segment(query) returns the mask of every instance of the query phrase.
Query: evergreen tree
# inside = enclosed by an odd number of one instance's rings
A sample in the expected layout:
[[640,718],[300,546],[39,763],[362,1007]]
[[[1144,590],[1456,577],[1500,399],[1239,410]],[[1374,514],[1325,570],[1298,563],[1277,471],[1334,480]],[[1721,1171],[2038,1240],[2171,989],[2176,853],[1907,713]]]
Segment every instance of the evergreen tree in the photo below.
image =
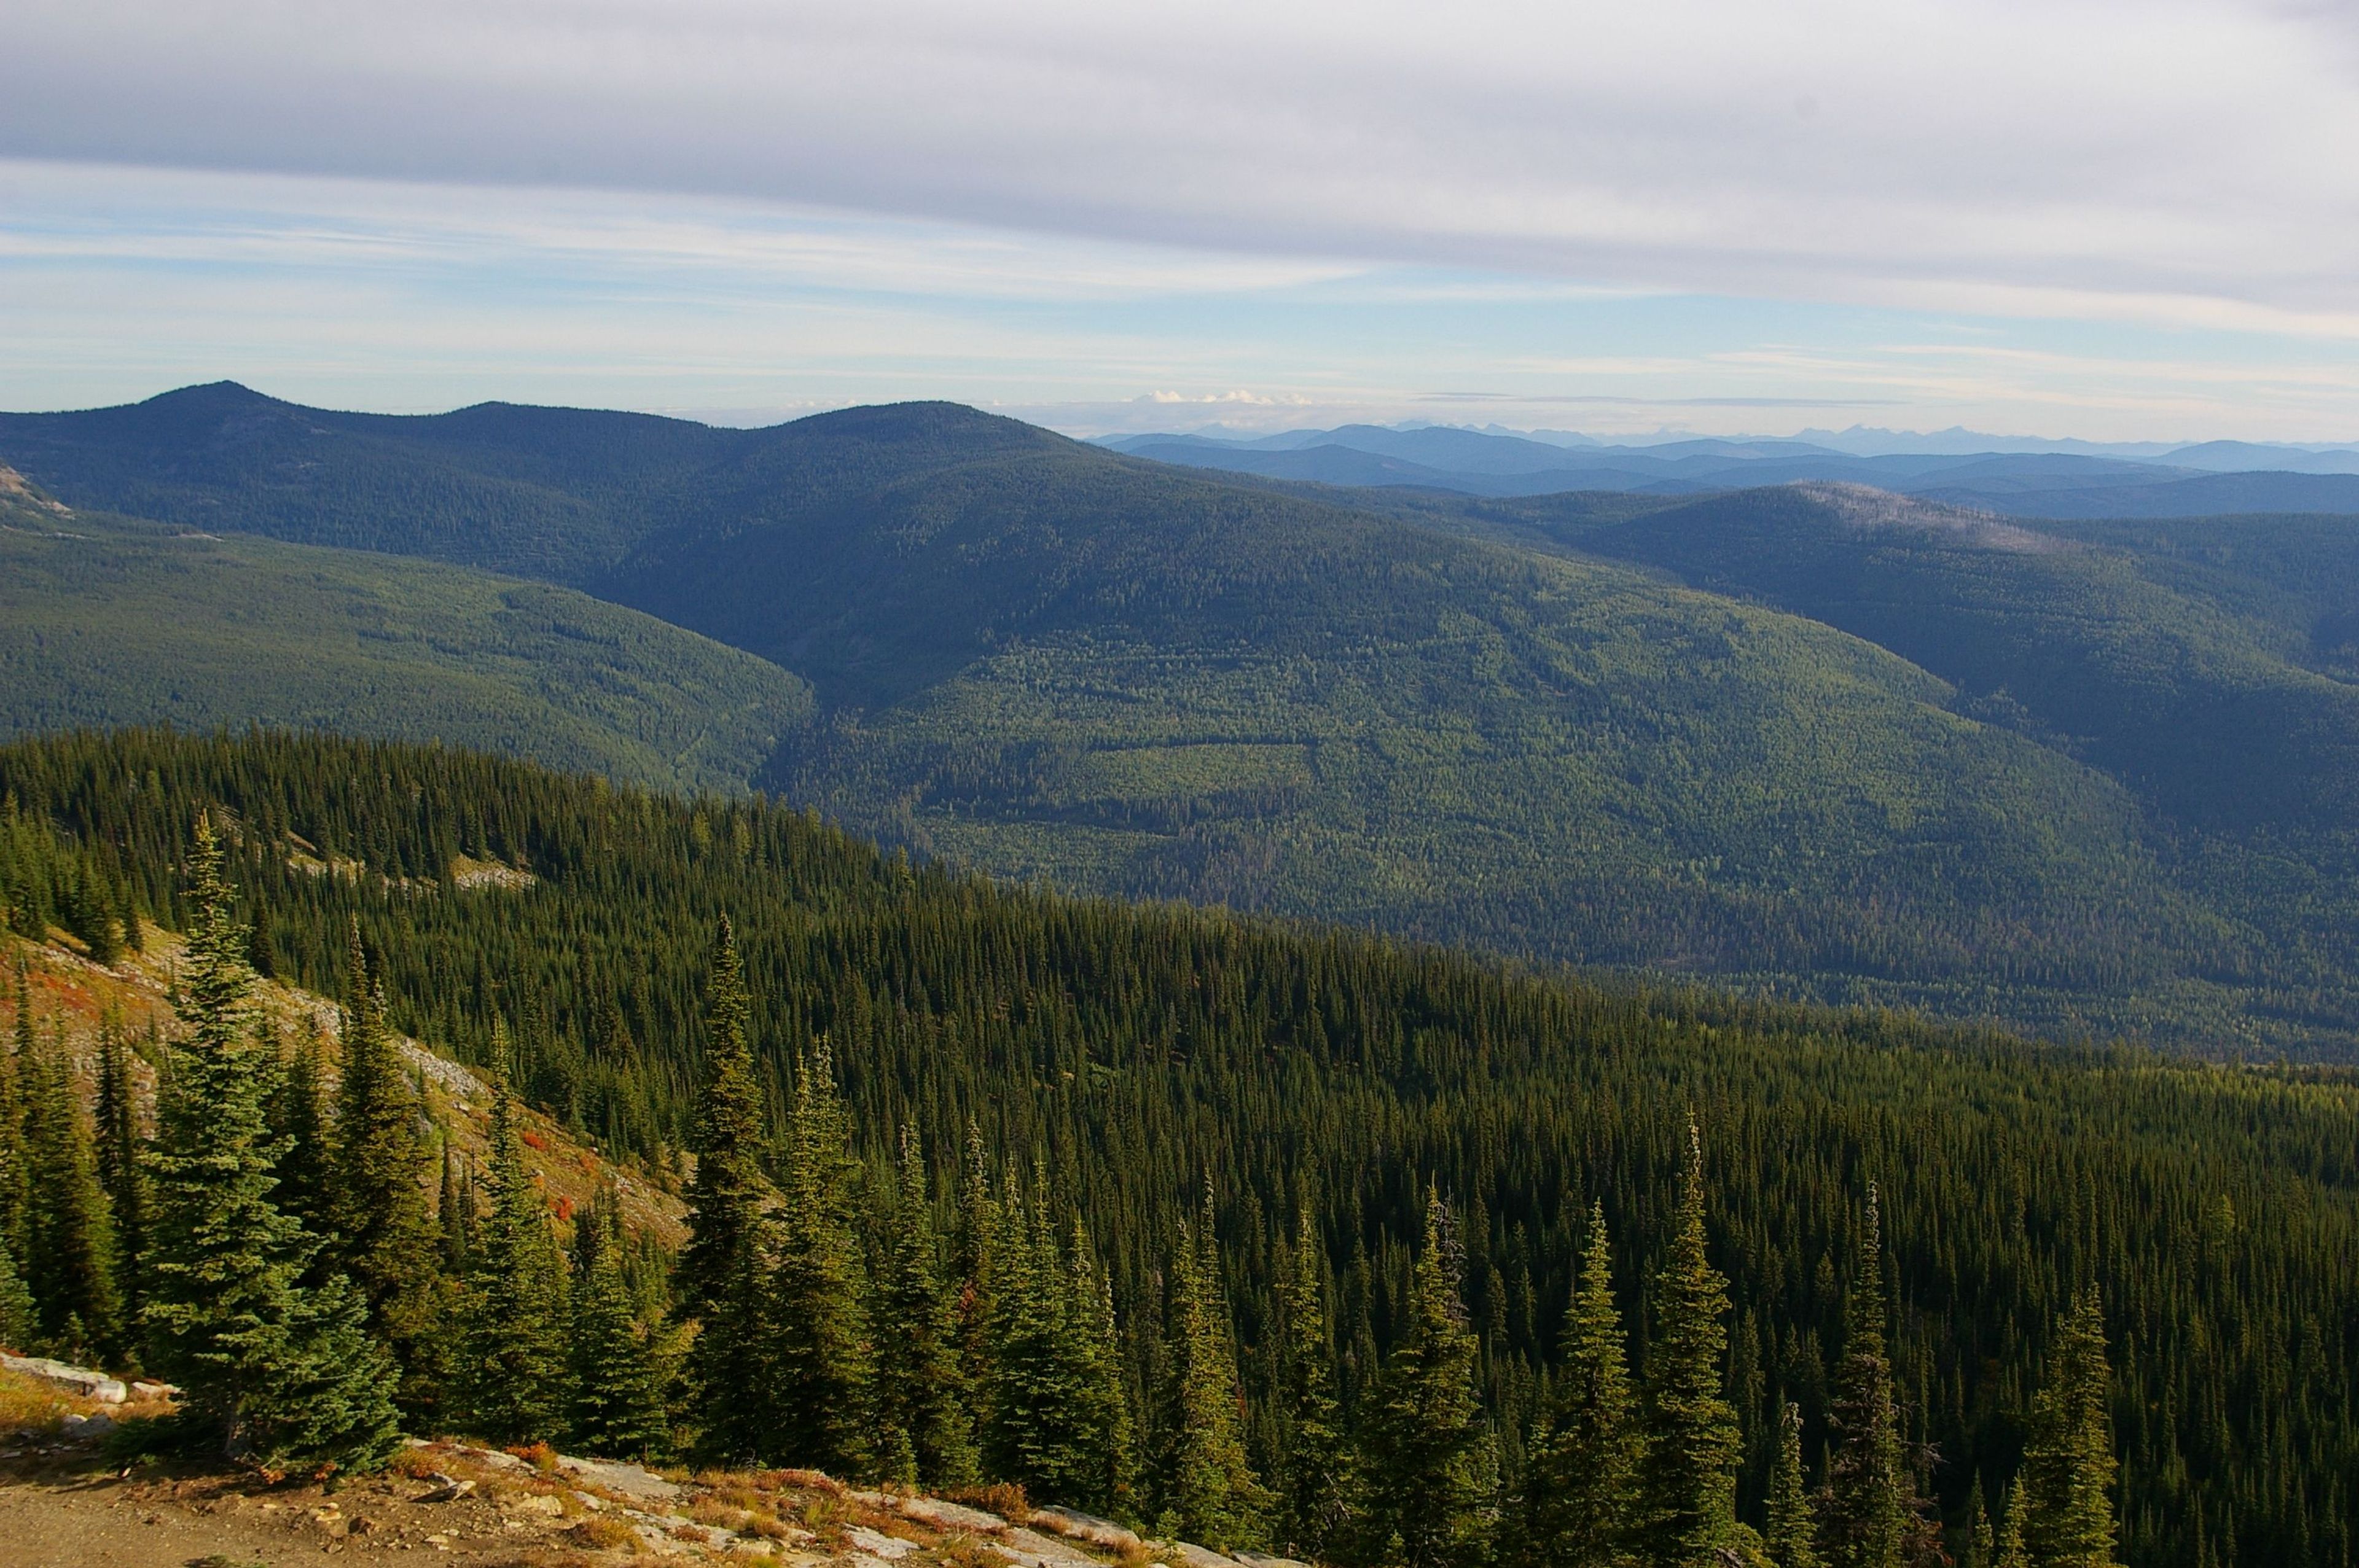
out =
[[1992,1555],[1993,1568],[2031,1568],[2032,1561],[2026,1547],[2023,1492],[2019,1486],[2011,1485],[2003,1496],[2001,1517]]
[[[332,1157],[331,1120],[326,1103],[326,1073],[321,1025],[313,1017],[286,1052],[267,1108],[271,1133],[287,1146],[277,1169],[279,1184],[273,1195],[278,1207],[318,1235],[332,1235],[330,1208],[331,1166]],[[332,1248],[321,1257],[322,1267],[332,1267],[336,1260]]]
[[1494,1472],[1475,1382],[1478,1347],[1459,1293],[1460,1258],[1451,1217],[1436,1191],[1429,1188],[1422,1249],[1416,1259],[1407,1331],[1386,1361],[1367,1400],[1361,1426],[1359,1506],[1351,1556],[1359,1563],[1412,1568],[1450,1568],[1481,1562],[1489,1543]]
[[436,1250],[425,1197],[427,1148],[418,1131],[420,1108],[386,1019],[383,993],[371,979],[356,922],[350,928],[335,1136],[327,1188],[328,1233],[335,1238],[337,1260],[368,1302],[372,1329],[392,1350],[403,1373],[402,1398],[405,1408],[418,1412],[433,1407],[442,1372],[442,1346]]
[[1805,1487],[1802,1456],[1802,1422],[1799,1406],[1789,1401],[1782,1406],[1777,1446],[1769,1478],[1767,1504],[1766,1551],[1775,1568],[1819,1568],[1821,1560],[1815,1545],[1817,1530],[1812,1506]]
[[766,1205],[771,1191],[758,1162],[765,1138],[763,1102],[748,1036],[750,1004],[732,925],[724,916],[710,968],[702,1081],[692,1139],[698,1163],[688,1194],[690,1238],[675,1276],[682,1314],[698,1324],[688,1368],[701,1421],[696,1446],[708,1458],[724,1462],[766,1456],[774,1450],[767,1411]]
[[216,1433],[223,1454],[270,1469],[355,1470],[380,1463],[398,1444],[391,1357],[365,1336],[360,1298],[341,1277],[307,1291],[299,1282],[321,1244],[271,1202],[282,1145],[268,1133],[264,1108],[269,1066],[247,1002],[253,979],[210,824],[200,817],[195,836],[187,945],[176,1004],[184,1034],[171,1050],[149,1162],[154,1220],[143,1316],[156,1369],[181,1386],[184,1411]]
[[462,1179],[459,1152],[446,1127],[441,1134],[440,1182],[436,1214],[441,1271],[446,1281],[463,1281],[471,1271],[472,1235],[476,1204],[471,1184]]
[[1728,1303],[1725,1281],[1708,1260],[1701,1132],[1690,1125],[1687,1173],[1671,1253],[1656,1281],[1657,1332],[1647,1354],[1646,1400],[1649,1439],[1641,1492],[1647,1552],[1664,1568],[1714,1563],[1718,1551],[1742,1541],[1734,1514],[1734,1480],[1743,1447],[1735,1412],[1723,1395]]
[[1556,1378],[1544,1422],[1529,1457],[1520,1534],[1531,1568],[1614,1568],[1631,1560],[1631,1511],[1642,1448],[1627,1373],[1623,1329],[1612,1286],[1610,1249],[1602,1202],[1593,1205],[1584,1263],[1565,1318],[1562,1367]]
[[0,1232],[21,1261],[26,1256],[29,1199],[24,1142],[24,1077],[36,1051],[27,967],[20,952],[15,966],[13,994],[15,1016],[9,1050],[0,1064]]
[[46,1046],[37,1045],[19,1064],[24,1091],[24,1151],[28,1186],[27,1282],[36,1303],[41,1337],[60,1354],[78,1360],[111,1357],[122,1349],[119,1298],[114,1273],[115,1244],[109,1210],[98,1182],[92,1141],[75,1088],[59,1020]]
[[1864,1228],[1846,1313],[1844,1353],[1837,1368],[1831,1417],[1836,1441],[1829,1459],[1826,1496],[1821,1510],[1823,1550],[1831,1568],[1902,1568],[1918,1505],[1905,1459],[1887,1344],[1887,1317],[1882,1255],[1880,1192],[1870,1184]]
[[885,1254],[875,1319],[882,1353],[877,1359],[878,1472],[887,1479],[943,1488],[970,1486],[977,1479],[976,1458],[967,1411],[968,1396],[960,1365],[951,1304],[943,1285],[924,1160],[916,1128],[904,1126],[899,1151],[899,1189]]
[[544,1201],[524,1162],[506,1077],[496,1073],[486,1182],[489,1206],[479,1224],[453,1379],[466,1419],[477,1435],[506,1444],[548,1441],[563,1432],[565,1413],[565,1363],[559,1338],[563,1325],[561,1268]]
[[866,1476],[873,1466],[875,1365],[867,1319],[864,1271],[853,1217],[856,1164],[834,1079],[832,1054],[823,1043],[799,1065],[788,1131],[777,1262],[771,1271],[768,1306],[772,1443],[783,1462],[843,1476]]
[[571,1331],[567,1346],[571,1400],[569,1426],[571,1443],[591,1454],[639,1461],[661,1454],[668,1445],[669,1433],[660,1374],[653,1350],[653,1333],[636,1322],[624,1271],[619,1212],[611,1193],[577,1216],[572,1276]]
[[138,1265],[147,1247],[149,1205],[141,1154],[145,1141],[141,1131],[133,1051],[119,1018],[111,1013],[102,1020],[99,1036],[99,1067],[95,1111],[97,1174],[112,1215],[114,1249],[112,1261],[126,1328],[136,1328],[143,1299]]
[[1277,1499],[1277,1526],[1288,1553],[1309,1560],[1321,1557],[1339,1529],[1345,1502],[1345,1460],[1340,1409],[1335,1391],[1332,1329],[1325,1292],[1323,1252],[1306,1209],[1299,1214],[1288,1267],[1277,1283],[1282,1340],[1278,1396],[1279,1496]]
[[1194,1232],[1182,1224],[1173,1256],[1170,1344],[1172,1352],[1171,1450],[1164,1484],[1164,1534],[1177,1534],[1223,1552],[1260,1543],[1266,1497],[1249,1467],[1239,1416],[1242,1402],[1231,1311],[1223,1279],[1209,1186]]
[[0,1346],[20,1354],[33,1350],[38,1333],[36,1308],[5,1237],[0,1237]]
[[1044,1172],[1028,1205],[1012,1181],[983,1211],[989,1233],[977,1246],[987,1271],[980,1298],[986,1303],[975,1363],[984,1371],[977,1391],[983,1414],[980,1434],[984,1473],[989,1477],[1017,1482],[1043,1499],[1103,1512],[1125,1509],[1130,1438],[1126,1400],[1107,1401],[1116,1368],[1108,1358],[1112,1339],[1111,1303],[1082,1253],[1087,1239],[1077,1233],[1073,1258],[1060,1255]]
[[1979,1477],[1970,1487],[1970,1510],[1965,1533],[1965,1550],[1958,1560],[1959,1568],[1995,1568],[1996,1541]]
[[1092,1461],[1088,1484],[1075,1494],[1077,1502],[1121,1519],[1136,1515],[1136,1435],[1124,1375],[1111,1281],[1098,1271],[1093,1246],[1076,1216],[1071,1240],[1069,1325],[1082,1391],[1079,1409],[1082,1454]]
[[2110,1414],[2111,1382],[2101,1303],[2093,1288],[2082,1292],[2060,1325],[2041,1390],[2035,1400],[2020,1487],[2023,1543],[2035,1568],[2101,1568],[2113,1563],[2116,1528],[2112,1496],[2117,1467]]

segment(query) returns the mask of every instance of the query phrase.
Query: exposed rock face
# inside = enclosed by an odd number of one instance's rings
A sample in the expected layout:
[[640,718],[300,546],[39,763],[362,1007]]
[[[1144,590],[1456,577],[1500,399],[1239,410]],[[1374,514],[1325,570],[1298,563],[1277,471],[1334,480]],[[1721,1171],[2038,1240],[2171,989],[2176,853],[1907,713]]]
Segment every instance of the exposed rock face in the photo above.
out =
[[1140,1536],[1117,1523],[1073,1509],[1052,1507],[1035,1510],[1030,1522],[1038,1529],[1108,1550],[1123,1552],[1143,1547]]

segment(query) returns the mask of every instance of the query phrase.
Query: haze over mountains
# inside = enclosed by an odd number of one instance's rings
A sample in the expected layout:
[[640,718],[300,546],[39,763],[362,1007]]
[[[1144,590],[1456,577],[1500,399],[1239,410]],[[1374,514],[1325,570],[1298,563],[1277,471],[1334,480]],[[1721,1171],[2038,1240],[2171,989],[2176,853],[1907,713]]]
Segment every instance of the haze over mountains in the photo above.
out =
[[[1519,498],[1427,489],[1315,490],[1106,450],[949,404],[853,409],[756,431],[633,415],[492,405],[422,418],[313,411],[223,384],[87,414],[0,416],[0,458],[65,503],[168,524],[18,516],[1,538],[32,567],[6,727],[246,717],[400,736],[432,732],[435,708],[365,662],[393,654],[483,693],[467,721],[509,752],[679,784],[766,787],[893,843],[1083,892],[1190,898],[1588,965],[1725,979],[1827,1000],[1901,1003],[2070,1035],[2128,1031],[2201,1050],[2346,1054],[2359,1039],[2359,545],[2343,516],[2006,523],[1924,499],[1817,481],[1687,495],[1603,488]],[[282,653],[159,708],[158,662],[130,653],[217,642],[245,591],[294,608],[309,584],[342,583],[322,603],[368,609],[281,614]],[[1430,430],[1359,436],[1523,483],[1557,471],[1514,465],[1597,454],[1477,432]],[[1701,442],[1647,461],[1760,479],[1793,455]],[[2034,453],[2005,463],[2115,464],[2119,459]]]
[[1403,428],[1362,425],[1250,438],[1218,435],[1138,435],[1107,438],[1111,449],[1179,464],[1336,485],[1410,487],[1484,496],[1524,496],[1582,490],[1672,495],[1808,481],[1853,482],[2000,513],[2049,518],[2210,515],[2229,512],[2359,513],[2359,449],[2278,447],[2223,441],[2154,449],[2060,443],[2003,442],[1947,431],[1912,450],[1907,435],[1861,431],[1794,440],[1696,438],[1615,446],[1555,432],[1543,437],[1440,426]]

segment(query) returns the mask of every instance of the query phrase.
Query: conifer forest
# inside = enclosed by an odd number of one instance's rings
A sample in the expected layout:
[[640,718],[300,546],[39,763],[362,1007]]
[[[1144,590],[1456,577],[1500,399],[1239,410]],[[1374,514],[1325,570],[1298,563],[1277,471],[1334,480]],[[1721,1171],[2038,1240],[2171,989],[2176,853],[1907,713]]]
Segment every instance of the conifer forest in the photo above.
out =
[[[0,1341],[167,1378],[184,1391],[172,1442],[279,1472],[365,1472],[418,1433],[695,1466],[786,1466],[954,1498],[996,1486],[1188,1541],[1350,1568],[2352,1568],[2359,1549],[2359,1085],[2348,1068],[2211,1063],[1608,979],[1212,910],[1073,900],[910,861],[765,797],[675,797],[453,749],[262,731],[212,738],[120,730],[0,746],[0,905],[15,939],[0,1116]],[[98,965],[147,943],[174,948],[169,1014],[107,1019],[82,1051],[24,980],[28,946],[60,941]],[[560,1213],[523,1160],[527,1108],[686,1206],[684,1246],[634,1229],[612,1197]],[[425,1101],[402,1037],[471,1066],[495,1087],[487,1149],[463,1156]],[[254,999],[273,984],[333,999],[334,1041],[273,1024]]]

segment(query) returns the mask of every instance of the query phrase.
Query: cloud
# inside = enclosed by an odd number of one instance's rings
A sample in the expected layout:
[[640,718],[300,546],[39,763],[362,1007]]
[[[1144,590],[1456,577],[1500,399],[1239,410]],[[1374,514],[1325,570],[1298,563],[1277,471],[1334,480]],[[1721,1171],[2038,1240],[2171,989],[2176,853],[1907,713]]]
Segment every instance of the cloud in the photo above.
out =
[[2245,0],[1522,0],[1442,6],[1394,0],[1108,5],[1071,0],[14,0],[0,71],[0,154],[228,168],[729,195],[1279,256],[1440,265],[1647,287],[1955,308],[1978,297],[2211,326],[2331,334],[2359,313],[2358,38],[2342,7]]

